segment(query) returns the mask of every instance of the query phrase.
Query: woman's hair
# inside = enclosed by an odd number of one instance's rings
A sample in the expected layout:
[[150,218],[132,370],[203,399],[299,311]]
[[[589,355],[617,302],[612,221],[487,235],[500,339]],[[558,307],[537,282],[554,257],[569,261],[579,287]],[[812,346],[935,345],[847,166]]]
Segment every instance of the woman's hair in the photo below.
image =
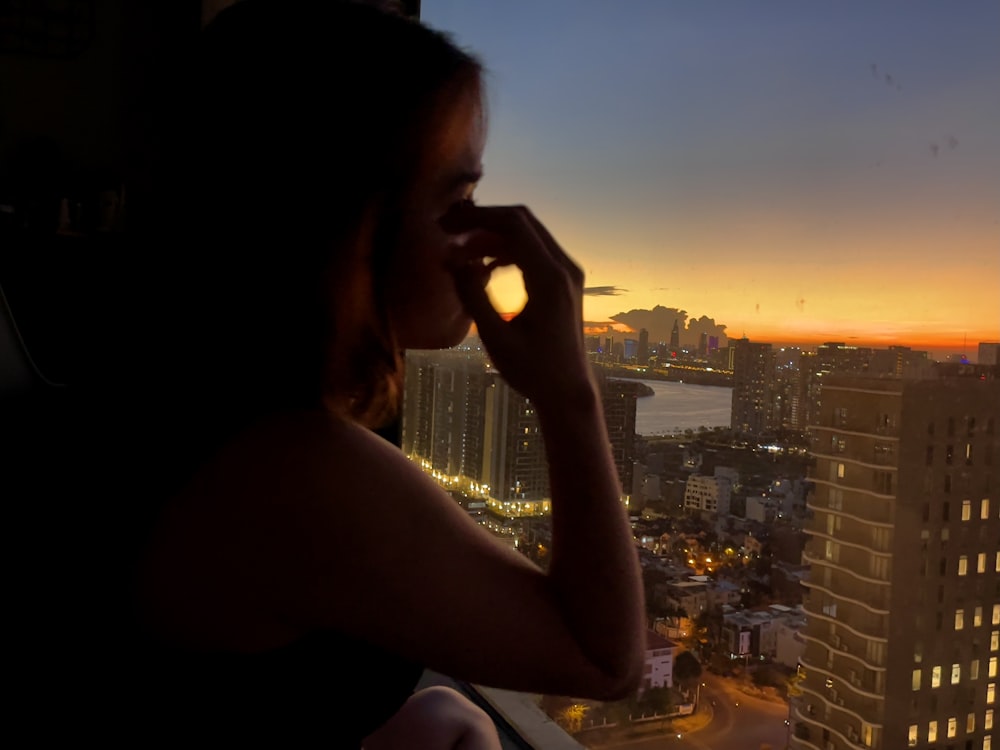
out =
[[481,65],[446,36],[394,11],[347,0],[242,0],[220,12],[205,29],[177,92],[181,104],[170,116],[171,126],[162,135],[163,173],[171,175],[156,202],[166,242],[158,241],[163,270],[151,284],[171,298],[167,337],[174,341],[163,354],[181,358],[167,365],[212,401],[207,408],[235,429],[273,410],[325,404],[375,427],[394,415],[400,398],[401,361],[388,313],[385,276],[399,242],[398,231],[405,200],[442,112],[472,98],[479,106]]

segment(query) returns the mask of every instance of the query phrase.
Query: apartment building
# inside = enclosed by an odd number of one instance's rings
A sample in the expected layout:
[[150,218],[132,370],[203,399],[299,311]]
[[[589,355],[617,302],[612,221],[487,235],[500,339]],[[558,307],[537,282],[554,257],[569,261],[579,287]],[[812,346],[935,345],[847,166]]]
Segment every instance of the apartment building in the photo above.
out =
[[[548,515],[551,510],[550,485],[543,437],[535,405],[514,389],[495,371],[481,347],[464,346],[448,350],[419,350],[407,352],[402,415],[401,445],[404,453],[417,462],[445,488],[483,502],[495,516],[507,519]],[[596,376],[602,401],[609,442],[619,478],[622,501],[629,502],[632,492],[635,455],[637,399],[642,385],[637,381],[603,377],[599,371]]]
[[803,606],[808,621],[802,662],[806,676],[792,712],[794,723],[790,747],[800,750],[843,750],[860,746],[883,750],[908,747],[991,750],[993,744],[1000,632],[1000,495],[997,491],[1000,456],[1000,381],[995,367],[938,367],[932,377],[906,378],[831,376],[825,383],[817,423],[811,426],[815,460],[805,560],[810,566]]

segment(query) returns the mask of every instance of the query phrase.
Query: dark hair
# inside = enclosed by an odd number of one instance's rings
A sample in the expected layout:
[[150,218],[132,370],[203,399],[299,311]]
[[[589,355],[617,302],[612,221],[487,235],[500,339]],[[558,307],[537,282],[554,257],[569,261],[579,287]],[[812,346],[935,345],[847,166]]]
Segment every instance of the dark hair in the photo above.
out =
[[163,228],[171,242],[158,241],[164,269],[153,285],[170,295],[166,280],[174,284],[166,356],[181,357],[174,382],[187,381],[212,403],[204,405],[234,429],[276,410],[327,404],[373,426],[394,414],[400,397],[401,357],[388,319],[383,280],[393,253],[397,251],[400,212],[435,124],[454,97],[480,97],[481,64],[444,35],[410,18],[368,4],[333,0],[242,0],[219,13],[205,29],[179,93],[181,102],[164,137],[164,166],[174,196],[160,195],[158,204],[175,209]]

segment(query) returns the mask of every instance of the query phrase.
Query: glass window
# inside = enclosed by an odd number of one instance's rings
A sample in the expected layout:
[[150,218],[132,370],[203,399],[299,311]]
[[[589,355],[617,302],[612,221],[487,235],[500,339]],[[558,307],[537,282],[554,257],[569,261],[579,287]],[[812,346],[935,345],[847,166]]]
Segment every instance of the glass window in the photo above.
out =
[[967,733],[971,733],[975,731],[976,720],[974,711],[967,714],[966,731]]
[[1000,646],[1000,631],[993,630],[991,634],[990,645],[990,651],[997,651]]
[[958,575],[963,576],[967,575],[968,561],[967,556],[963,555],[959,557],[958,566]]
[[937,721],[931,721],[928,723],[927,742],[936,742],[937,738]]
[[956,736],[957,728],[957,717],[949,717],[947,724],[947,737],[952,738]]
[[962,521],[969,521],[971,518],[971,500],[962,500]]
[[909,725],[908,736],[908,747],[915,747],[918,742],[918,738],[919,730],[918,725],[914,724]]
[[941,682],[941,666],[935,666],[932,668],[931,685],[932,688],[936,688],[940,686]]
[[957,631],[963,630],[964,626],[964,609],[957,609],[955,612],[954,625],[954,629]]
[[982,750],[992,750],[992,735],[986,735],[983,739]]
[[993,678],[997,676],[997,657],[991,657],[989,661],[988,673],[988,677]]
[[980,516],[980,520],[988,520],[989,516],[989,506],[990,502],[989,499],[981,499]]
[[979,659],[973,659],[970,663],[970,680],[977,680],[979,676]]
[[992,619],[991,624],[1000,624],[1000,604],[994,604],[992,611]]
[[979,553],[977,556],[977,573],[984,573],[986,570],[986,553]]
[[977,627],[981,626],[982,622],[982,606],[976,606],[974,610],[973,627]]
[[960,664],[956,663],[952,665],[951,674],[951,684],[954,685],[960,682],[961,673],[961,669]]
[[988,709],[985,711],[984,722],[984,729],[989,730],[993,728],[993,723],[994,709]]
[[991,683],[987,685],[987,692],[986,703],[992,705],[995,701],[995,683]]
[[920,689],[921,685],[921,669],[917,668],[912,671],[912,690],[916,691]]

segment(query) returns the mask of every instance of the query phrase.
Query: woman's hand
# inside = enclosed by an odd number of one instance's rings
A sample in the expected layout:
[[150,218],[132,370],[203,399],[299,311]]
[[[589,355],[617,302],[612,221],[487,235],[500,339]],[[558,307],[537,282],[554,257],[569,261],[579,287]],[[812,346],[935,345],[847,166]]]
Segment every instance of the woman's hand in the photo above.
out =
[[[590,397],[593,392],[593,383],[583,341],[582,314],[583,272],[566,254],[539,220],[525,206],[479,206],[465,202],[457,205],[440,220],[442,228],[451,233],[468,235],[452,268],[459,297],[476,324],[480,336],[492,360],[506,381],[520,393],[543,406],[559,400],[572,400],[582,395]],[[507,322],[493,306],[485,290],[489,269],[507,265],[515,265],[522,273],[528,300],[521,312]]]

